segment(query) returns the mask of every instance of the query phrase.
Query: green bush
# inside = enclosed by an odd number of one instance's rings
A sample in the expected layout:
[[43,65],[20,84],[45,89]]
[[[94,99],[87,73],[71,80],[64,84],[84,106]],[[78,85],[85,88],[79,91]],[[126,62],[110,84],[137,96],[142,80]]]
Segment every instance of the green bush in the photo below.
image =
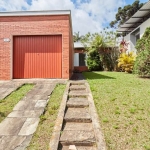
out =
[[140,53],[142,50],[143,52],[148,45],[150,48],[150,27],[148,27],[145,31],[145,32],[142,38],[138,40],[135,47],[136,47],[137,51],[137,53]]
[[146,48],[146,49],[140,52],[137,57],[134,65],[134,73],[135,73],[143,77],[145,76],[150,77],[150,49],[148,48]]
[[96,71],[101,70],[102,66],[101,68],[101,63],[99,53],[97,51],[93,51],[89,53],[86,62],[87,60],[87,63],[89,71]]
[[134,66],[134,73],[135,73],[143,77],[150,77],[150,27],[148,28],[147,28],[142,38],[138,40],[137,45],[136,43],[137,55],[138,53]]

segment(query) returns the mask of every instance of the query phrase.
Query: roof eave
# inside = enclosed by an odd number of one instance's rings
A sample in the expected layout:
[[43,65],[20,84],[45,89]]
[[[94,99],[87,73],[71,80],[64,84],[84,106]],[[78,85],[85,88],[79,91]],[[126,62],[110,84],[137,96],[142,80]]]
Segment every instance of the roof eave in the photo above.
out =
[[50,15],[70,15],[71,13],[71,11],[69,10],[45,10],[43,11],[19,11],[5,12],[0,12],[0,17],[4,17],[7,16],[5,17],[10,16],[35,16]]

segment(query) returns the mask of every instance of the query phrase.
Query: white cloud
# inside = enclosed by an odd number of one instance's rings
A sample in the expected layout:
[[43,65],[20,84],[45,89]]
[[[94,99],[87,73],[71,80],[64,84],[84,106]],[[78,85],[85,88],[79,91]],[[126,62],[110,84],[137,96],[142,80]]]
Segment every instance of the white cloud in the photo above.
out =
[[125,1],[123,0],[76,0],[76,4],[74,3],[70,0],[32,0],[31,5],[27,4],[27,0],[0,0],[0,10],[12,11],[21,10],[24,8],[27,10],[57,10],[64,9],[71,10],[72,14],[73,30],[75,32],[80,32],[80,34],[85,34],[88,32],[97,32],[101,31],[104,27],[104,24],[108,24],[111,21],[115,19],[115,15],[117,11],[118,7],[125,5]]
[[29,5],[28,5],[27,1],[23,0],[0,0],[0,10],[13,11],[19,11],[23,9],[24,8],[29,9]]

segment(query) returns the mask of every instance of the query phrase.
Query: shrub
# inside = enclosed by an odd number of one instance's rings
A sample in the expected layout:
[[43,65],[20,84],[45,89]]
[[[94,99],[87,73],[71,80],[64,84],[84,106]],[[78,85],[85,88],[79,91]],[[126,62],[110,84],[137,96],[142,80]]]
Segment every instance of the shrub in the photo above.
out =
[[135,73],[143,77],[148,76],[146,77],[150,77],[150,27],[148,27],[145,32],[142,38],[138,40],[136,45],[137,53],[138,55],[134,65],[134,73]]
[[134,73],[135,73],[141,76],[142,77],[147,77],[145,76],[150,77],[150,49],[148,48],[146,48],[146,49],[140,52],[137,57],[134,67]]
[[133,71],[133,65],[135,61],[136,57],[136,55],[132,52],[128,53],[129,54],[125,53],[120,54],[120,56],[118,60],[118,69],[119,67],[121,71],[124,71],[130,73]]
[[150,44],[150,27],[148,27],[145,31],[145,32],[142,38],[137,41],[135,48],[137,49],[137,53],[141,53],[140,52],[145,50],[145,49],[148,45],[150,48],[149,42]]
[[99,53],[97,51],[93,51],[89,53],[91,54],[88,55],[86,62],[87,60],[87,63],[89,71],[94,71],[101,70],[102,66],[101,68],[101,63]]

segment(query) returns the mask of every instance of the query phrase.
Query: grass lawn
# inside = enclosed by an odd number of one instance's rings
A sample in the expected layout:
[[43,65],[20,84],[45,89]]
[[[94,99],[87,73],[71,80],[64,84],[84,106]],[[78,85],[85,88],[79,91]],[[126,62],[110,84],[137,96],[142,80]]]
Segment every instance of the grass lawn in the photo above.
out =
[[45,110],[45,112],[40,118],[40,122],[36,131],[35,134],[34,134],[29,146],[27,149],[28,150],[48,150],[49,148],[49,144],[50,140],[53,130],[53,128],[55,124],[55,120],[56,120],[59,108],[63,95],[66,85],[57,85],[52,94],[50,97],[49,103],[48,104]]
[[108,150],[150,150],[150,79],[141,79],[131,74],[122,73],[114,72],[86,72],[82,74],[87,78],[90,85],[94,100],[97,110],[101,124],[102,129],[104,134]]
[[12,111],[14,107],[25,95],[28,91],[32,89],[34,85],[28,84],[26,84],[22,86],[15,91],[13,92],[8,96],[2,100],[0,100],[0,122],[5,119],[10,112],[12,112]]

